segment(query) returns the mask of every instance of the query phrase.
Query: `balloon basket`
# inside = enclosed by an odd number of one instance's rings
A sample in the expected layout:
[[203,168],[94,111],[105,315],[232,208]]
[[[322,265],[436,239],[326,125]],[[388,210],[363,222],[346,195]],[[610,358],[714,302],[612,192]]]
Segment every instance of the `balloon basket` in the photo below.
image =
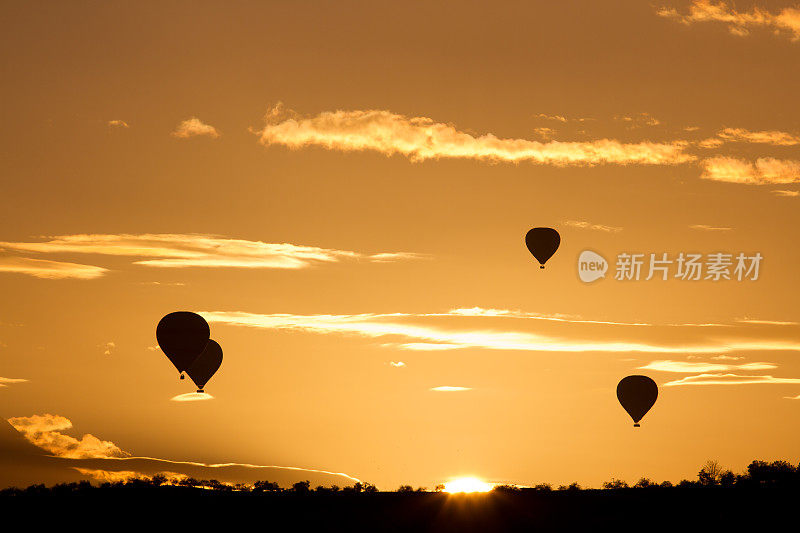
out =
[[204,392],[204,390],[203,389],[199,389],[198,388],[197,393],[203,394]]
[[640,424],[638,423],[636,423],[632,426],[635,427],[640,427]]
[[185,377],[182,373],[180,376],[181,381],[182,380],[186,379],[185,378]]
[[538,268],[543,269],[546,267],[544,265],[539,265],[541,266]]

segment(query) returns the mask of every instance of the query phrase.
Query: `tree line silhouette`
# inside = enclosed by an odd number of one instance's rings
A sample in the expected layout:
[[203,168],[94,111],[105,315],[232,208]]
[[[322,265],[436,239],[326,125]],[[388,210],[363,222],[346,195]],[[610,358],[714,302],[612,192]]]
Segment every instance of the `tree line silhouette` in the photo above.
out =
[[631,485],[615,478],[594,489],[582,488],[578,483],[556,486],[542,484],[531,487],[501,485],[477,497],[461,497],[443,493],[440,485],[431,490],[404,485],[393,491],[379,491],[374,484],[359,482],[346,487],[324,486],[314,487],[306,480],[285,488],[272,481],[259,481],[253,484],[231,484],[213,480],[156,476],[95,484],[85,481],[45,487],[41,484],[0,491],[0,514],[28,518],[40,529],[64,527],[65,519],[84,524],[126,525],[126,529],[150,530],[165,520],[204,531],[258,527],[291,531],[379,531],[383,532],[434,531],[482,532],[491,531],[623,531],[655,526],[659,529],[681,529],[719,531],[770,531],[785,527],[780,524],[796,523],[796,503],[800,494],[800,468],[785,461],[753,461],[741,475],[722,468],[711,460],[701,467],[696,478],[675,483],[657,483],[645,477]]
[[[136,489],[151,489],[163,487],[193,488],[224,492],[279,493],[298,495],[323,494],[366,494],[380,492],[373,483],[359,482],[342,487],[336,485],[311,487],[310,481],[300,481],[289,487],[282,487],[278,483],[264,480],[251,484],[222,482],[215,479],[201,480],[189,477],[174,480],[160,473],[151,477],[141,476],[122,481],[105,482],[95,485],[87,481],[57,484],[47,488],[44,484],[37,484],[24,488],[11,487],[0,491],[0,497],[6,498],[23,495],[61,494],[75,492],[102,491],[121,488]],[[700,468],[696,480],[683,480],[675,484],[668,481],[658,483],[644,476],[632,485],[622,480],[614,478],[603,483],[600,490],[608,491],[638,489],[705,488],[713,487],[728,488],[800,488],[800,464],[796,466],[784,460],[770,462],[755,460],[748,465],[745,472],[737,474],[728,469],[723,469],[717,461],[709,460]],[[545,483],[527,487],[512,485],[495,485],[492,490],[499,493],[518,492],[586,491],[599,489],[585,488],[576,483],[554,486]],[[444,485],[437,485],[432,491],[424,487],[414,488],[410,485],[402,485],[394,491],[380,491],[400,493],[424,493],[445,491]]]

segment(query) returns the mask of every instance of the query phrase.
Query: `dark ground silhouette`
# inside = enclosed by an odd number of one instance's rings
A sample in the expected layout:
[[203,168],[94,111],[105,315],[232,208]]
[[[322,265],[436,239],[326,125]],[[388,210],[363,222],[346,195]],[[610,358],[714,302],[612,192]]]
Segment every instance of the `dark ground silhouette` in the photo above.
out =
[[251,486],[232,486],[213,481],[184,480],[180,485],[166,485],[164,477],[93,486],[89,482],[0,490],[0,511],[6,516],[26,517],[40,527],[73,519],[114,527],[120,525],[150,527],[175,520],[195,530],[243,527],[261,530],[318,531],[509,531],[617,530],[682,528],[692,531],[702,528],[712,531],[754,529],[767,531],[780,524],[783,529],[796,522],[796,504],[800,491],[800,469],[786,462],[752,462],[744,474],[735,475],[710,461],[699,472],[697,481],[657,484],[644,478],[631,488],[616,479],[604,484],[604,489],[581,489],[575,484],[554,490],[545,484],[534,488],[498,487],[486,494],[452,494],[416,491],[405,485],[395,492],[380,492],[368,484],[351,487],[311,487],[304,481],[286,490],[266,480]]

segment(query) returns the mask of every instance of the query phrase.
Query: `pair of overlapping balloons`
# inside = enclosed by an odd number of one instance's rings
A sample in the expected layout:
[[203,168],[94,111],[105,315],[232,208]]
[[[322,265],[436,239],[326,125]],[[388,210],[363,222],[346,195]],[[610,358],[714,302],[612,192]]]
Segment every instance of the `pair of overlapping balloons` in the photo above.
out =
[[159,322],[156,329],[156,337],[160,348],[180,373],[180,379],[184,379],[184,371],[189,376],[198,388],[197,393],[204,393],[204,388],[206,384],[217,371],[221,365],[223,354],[221,347],[216,341],[210,339],[210,328],[205,319],[196,313],[183,311],[166,314]]
[[[639,422],[655,403],[658,395],[658,386],[651,378],[641,375],[633,375],[622,378],[617,387],[617,398],[622,406],[634,421],[634,427],[640,427]],[[525,242],[529,251],[540,264],[540,268],[545,269],[544,264],[555,254],[561,243],[561,236],[554,228],[538,227],[528,231],[525,237]]]

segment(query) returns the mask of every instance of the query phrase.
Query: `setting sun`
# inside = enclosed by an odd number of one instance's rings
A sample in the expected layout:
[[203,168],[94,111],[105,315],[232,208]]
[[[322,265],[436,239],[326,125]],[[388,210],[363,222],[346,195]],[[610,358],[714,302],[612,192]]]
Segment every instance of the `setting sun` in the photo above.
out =
[[471,493],[488,492],[492,489],[492,485],[473,477],[462,477],[446,482],[444,491],[448,493]]

